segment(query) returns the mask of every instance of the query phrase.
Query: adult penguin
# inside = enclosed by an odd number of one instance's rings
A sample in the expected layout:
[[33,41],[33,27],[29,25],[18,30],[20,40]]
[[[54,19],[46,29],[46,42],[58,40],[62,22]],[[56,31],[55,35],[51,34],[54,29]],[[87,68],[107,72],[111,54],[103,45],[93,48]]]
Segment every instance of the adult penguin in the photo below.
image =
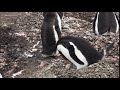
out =
[[119,24],[117,15],[113,12],[97,12],[93,23],[93,29],[95,34],[97,35],[101,35],[107,32],[109,32],[118,33],[119,29]]
[[[64,14],[64,12],[57,12],[61,20],[63,18]],[[43,13],[44,18],[47,12],[43,12]]]
[[57,12],[61,19],[62,21],[64,14],[64,12]]
[[94,63],[96,63],[100,60],[103,60],[104,57],[113,46],[115,44],[113,43],[108,47],[104,49],[100,52],[97,51],[89,42],[82,38],[70,36],[67,36],[62,38],[58,41],[57,46],[58,51],[63,55],[61,56],[63,56],[71,62],[78,68],[76,69],[80,69],[84,67],[85,67]]
[[53,56],[57,54],[56,45],[57,42],[61,36],[61,26],[59,24],[60,22],[58,18],[60,18],[57,12],[46,12],[46,14],[44,18],[42,27],[41,28],[41,32],[42,46],[42,55],[45,56]]

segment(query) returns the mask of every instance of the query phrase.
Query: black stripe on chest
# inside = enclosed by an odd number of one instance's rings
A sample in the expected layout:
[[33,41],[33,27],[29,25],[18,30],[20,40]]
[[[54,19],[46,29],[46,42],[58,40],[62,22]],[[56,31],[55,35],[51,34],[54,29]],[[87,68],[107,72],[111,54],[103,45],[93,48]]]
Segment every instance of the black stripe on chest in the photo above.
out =
[[[67,49],[68,49],[70,55],[73,59],[74,60],[79,64],[84,65],[84,63],[80,60],[78,58],[75,54],[75,50],[73,46],[69,44],[69,42],[68,42],[64,44],[61,44]],[[65,46],[65,44],[66,44],[66,45]]]

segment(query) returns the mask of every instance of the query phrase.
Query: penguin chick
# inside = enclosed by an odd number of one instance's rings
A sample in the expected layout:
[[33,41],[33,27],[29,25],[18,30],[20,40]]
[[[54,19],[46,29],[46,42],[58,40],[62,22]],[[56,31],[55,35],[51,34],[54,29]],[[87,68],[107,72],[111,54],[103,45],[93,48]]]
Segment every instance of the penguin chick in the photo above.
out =
[[107,32],[109,32],[118,33],[119,29],[119,24],[117,15],[113,12],[97,12],[93,23],[93,32],[97,35],[101,35]]
[[71,62],[78,68],[76,69],[80,69],[82,68],[90,65],[94,63],[97,63],[98,61],[103,59],[103,58],[106,54],[111,49],[114,44],[114,43],[110,45],[107,49],[105,49],[100,52],[97,51],[89,42],[82,38],[75,37],[69,36],[65,37],[64,37],[59,40],[57,44],[57,48],[60,53]]
[[56,49],[56,44],[59,39],[61,36],[61,26],[59,26],[60,24],[58,23],[60,23],[58,19],[58,15],[57,12],[46,12],[46,14],[44,18],[42,27],[41,28],[41,32],[42,46],[42,55],[45,56],[53,56],[58,53]]

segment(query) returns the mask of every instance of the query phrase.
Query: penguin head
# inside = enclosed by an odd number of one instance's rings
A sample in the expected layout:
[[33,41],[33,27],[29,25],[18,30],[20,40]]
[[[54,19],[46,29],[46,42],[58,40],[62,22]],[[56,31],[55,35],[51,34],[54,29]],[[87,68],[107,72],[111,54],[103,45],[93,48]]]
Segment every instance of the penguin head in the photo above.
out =
[[74,43],[68,40],[62,40],[62,42],[61,40],[57,46],[57,50],[67,59],[73,64],[75,65],[77,69],[80,69],[88,65],[88,64],[85,57],[76,46]]
[[46,17],[52,18],[56,16],[57,12],[43,12],[44,19]]
[[62,20],[64,13],[62,12],[43,12],[43,16],[44,18],[47,14],[51,14],[52,15],[54,13],[59,15]]

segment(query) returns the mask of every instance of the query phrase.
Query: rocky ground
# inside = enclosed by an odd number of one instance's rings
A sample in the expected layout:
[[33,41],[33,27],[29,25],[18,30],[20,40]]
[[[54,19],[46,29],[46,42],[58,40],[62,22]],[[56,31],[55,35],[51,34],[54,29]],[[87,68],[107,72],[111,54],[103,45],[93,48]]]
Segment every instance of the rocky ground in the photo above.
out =
[[62,21],[62,36],[67,36],[67,35],[79,37],[82,37],[89,41],[98,51],[107,46],[114,41],[116,41],[116,43],[111,51],[105,58],[105,60],[99,62],[79,70],[70,67],[70,64],[66,64],[64,59],[60,56],[56,57],[44,58],[41,55],[41,36],[40,38],[41,28],[40,30],[43,21],[43,17],[41,12],[0,12],[0,77],[7,78],[118,78],[119,76],[119,34],[120,33],[116,34],[111,33],[110,35],[106,34],[102,36],[95,36],[93,32],[92,25],[93,20],[95,15],[95,12],[66,12]]

